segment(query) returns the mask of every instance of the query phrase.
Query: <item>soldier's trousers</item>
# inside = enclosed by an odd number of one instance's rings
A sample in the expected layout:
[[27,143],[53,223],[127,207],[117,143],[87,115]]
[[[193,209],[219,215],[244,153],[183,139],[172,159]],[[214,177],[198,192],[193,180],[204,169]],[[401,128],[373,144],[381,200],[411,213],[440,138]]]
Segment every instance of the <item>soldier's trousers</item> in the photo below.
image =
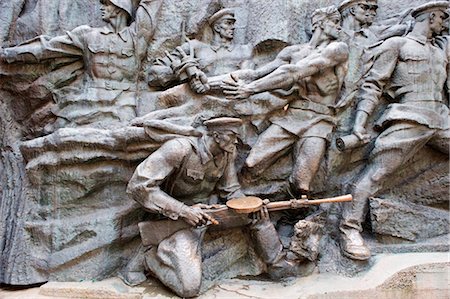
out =
[[368,211],[369,198],[375,195],[382,188],[386,178],[394,173],[421,149],[426,145],[428,145],[441,152],[447,155],[449,154],[450,130],[431,129],[426,126],[410,122],[396,122],[379,135],[375,142],[375,146],[371,154],[371,158],[363,173],[357,180],[353,187],[353,201],[349,203],[344,203],[343,216],[341,224],[341,229],[353,228],[362,231],[361,225]]
[[[145,262],[150,271],[164,284],[171,289],[181,297],[193,297],[198,295],[201,289],[202,283],[202,262],[201,249],[203,238],[206,228],[196,228],[184,229],[177,232],[164,240],[156,247],[154,247],[145,253]],[[259,220],[250,226],[256,249],[262,260],[269,265],[277,262],[282,256],[283,247],[273,224],[268,220]]]
[[270,127],[261,134],[246,160],[246,165],[253,176],[258,176],[277,161],[280,158],[292,149],[294,158],[294,166],[290,180],[296,187],[299,191],[309,191],[309,187],[311,182],[318,170],[322,159],[325,153],[327,142],[325,138],[310,136],[309,131],[314,131],[314,126],[305,132],[305,137],[299,137],[289,132],[280,126],[273,123]]

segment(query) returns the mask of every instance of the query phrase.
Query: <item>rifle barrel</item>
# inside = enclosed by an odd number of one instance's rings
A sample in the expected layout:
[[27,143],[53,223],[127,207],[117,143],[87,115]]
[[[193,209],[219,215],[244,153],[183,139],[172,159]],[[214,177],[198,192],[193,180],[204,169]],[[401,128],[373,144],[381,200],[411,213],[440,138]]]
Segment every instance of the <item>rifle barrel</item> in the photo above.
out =
[[289,201],[271,202],[267,204],[267,207],[268,211],[277,211],[282,210],[289,209],[293,208],[293,204],[300,207],[301,206],[316,205],[325,203],[348,202],[353,200],[351,199],[353,199],[351,194],[346,194],[348,195],[345,195],[329,198],[313,200],[304,200],[304,199]]

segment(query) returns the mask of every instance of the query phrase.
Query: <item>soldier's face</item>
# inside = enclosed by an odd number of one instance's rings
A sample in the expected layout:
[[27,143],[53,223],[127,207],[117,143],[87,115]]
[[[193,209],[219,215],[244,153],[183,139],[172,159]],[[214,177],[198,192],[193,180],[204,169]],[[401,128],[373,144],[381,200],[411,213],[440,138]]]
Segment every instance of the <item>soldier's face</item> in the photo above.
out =
[[371,6],[367,4],[361,3],[352,7],[353,11],[354,18],[362,25],[367,25],[370,21],[373,22],[373,18],[371,14]]
[[336,16],[337,17],[331,17],[324,20],[322,24],[323,31],[329,38],[334,39],[338,39],[340,35],[341,28],[340,24],[341,22],[340,17]]
[[218,134],[214,134],[215,136],[215,140],[216,142],[223,151],[231,153],[235,151],[238,141],[237,134],[233,132],[229,131],[225,132],[215,132]]
[[377,8],[379,8],[375,5],[370,5],[368,11],[368,15],[366,19],[366,25],[371,26],[375,20],[375,19],[377,15]]
[[222,37],[230,40],[234,38],[235,24],[235,20],[230,18],[223,18],[219,20],[214,24],[215,31]]
[[436,11],[431,14],[430,28],[434,36],[435,35],[440,35],[445,29],[445,23],[447,20],[447,15],[442,11]]
[[100,10],[101,10],[102,18],[103,21],[108,22],[114,17],[116,16],[117,12],[117,7],[114,5],[108,0],[102,0],[100,1],[101,5]]

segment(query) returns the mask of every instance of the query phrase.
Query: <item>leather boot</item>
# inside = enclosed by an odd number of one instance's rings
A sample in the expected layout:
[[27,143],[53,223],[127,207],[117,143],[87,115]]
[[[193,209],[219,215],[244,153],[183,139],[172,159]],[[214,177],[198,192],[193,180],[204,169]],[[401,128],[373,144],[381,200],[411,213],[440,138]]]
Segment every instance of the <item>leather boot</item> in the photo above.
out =
[[341,228],[341,237],[340,244],[342,252],[345,256],[352,259],[364,261],[369,259],[371,255],[369,248],[365,244],[364,240],[358,230],[353,228]]

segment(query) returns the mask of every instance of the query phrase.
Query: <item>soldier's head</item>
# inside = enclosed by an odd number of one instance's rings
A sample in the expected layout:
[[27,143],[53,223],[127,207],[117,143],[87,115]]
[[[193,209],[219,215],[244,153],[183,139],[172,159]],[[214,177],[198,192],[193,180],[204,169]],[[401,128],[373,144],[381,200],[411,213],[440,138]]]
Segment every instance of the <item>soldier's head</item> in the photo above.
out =
[[361,26],[370,26],[374,22],[377,12],[378,5],[377,0],[346,0],[340,3],[338,8],[344,20],[350,18],[354,19]]
[[217,147],[221,150],[227,152],[234,152],[236,148],[236,144],[238,143],[239,130],[242,125],[242,120],[236,118],[224,117],[220,117],[203,122],[208,131],[208,136],[213,139]]
[[[439,35],[447,28],[445,23],[449,17],[449,1],[437,1],[435,2],[430,2],[423,5],[419,6],[412,11],[412,16],[415,20],[416,24],[426,24],[424,25],[429,26],[430,31],[432,35]],[[418,25],[416,26],[422,26]]]
[[132,10],[133,4],[132,6],[131,0],[100,0],[101,7],[102,19],[106,22],[110,22],[112,19],[121,17],[122,16],[126,18],[129,23],[132,17]]
[[217,34],[226,39],[231,40],[234,38],[235,22],[236,22],[234,10],[230,9],[222,9],[209,18],[208,23],[209,23],[214,34]]
[[328,38],[333,39],[338,39],[340,34],[341,26],[341,16],[338,10],[335,6],[328,6],[330,7],[321,8],[314,11],[311,18],[312,27],[313,33],[320,29],[322,34],[325,34]]

